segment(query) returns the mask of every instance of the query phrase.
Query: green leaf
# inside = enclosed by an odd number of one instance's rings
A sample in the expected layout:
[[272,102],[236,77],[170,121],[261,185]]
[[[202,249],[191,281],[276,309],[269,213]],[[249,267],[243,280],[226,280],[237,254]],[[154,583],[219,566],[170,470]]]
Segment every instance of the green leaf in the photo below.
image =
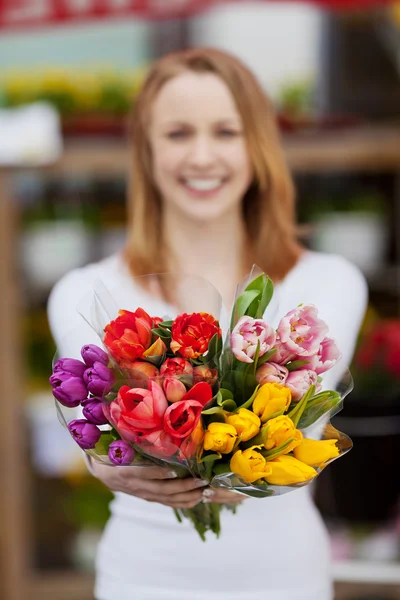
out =
[[266,362],[277,352],[277,348],[272,348],[259,358],[257,364],[257,365],[256,369]]
[[231,472],[230,465],[229,463],[220,462],[214,466],[213,471],[214,475],[218,476],[219,475],[225,474]]
[[160,328],[161,327],[157,327],[152,329],[152,333],[158,337],[159,337],[162,339],[168,339],[168,341],[171,337],[171,333],[169,330]]
[[288,413],[288,416],[293,422],[296,428],[303,413],[306,408],[308,402],[313,395],[315,391],[315,385],[311,385],[305,394],[302,398],[297,404],[293,410]]
[[167,321],[164,321],[158,324],[158,327],[171,328],[173,323],[173,321],[171,320]]
[[293,361],[286,364],[285,366],[288,370],[290,372],[299,369],[303,366],[307,365],[311,361],[307,360],[296,360],[298,361]]
[[245,408],[249,409],[251,407],[255,397],[260,387],[260,385],[257,385],[254,391],[250,397],[245,403],[238,407],[241,408]]
[[220,406],[215,406],[208,409],[203,410],[201,414],[204,415],[220,414],[223,415],[223,408]]
[[95,452],[100,455],[107,455],[110,443],[111,443],[116,440],[115,439],[112,432],[108,431],[106,432],[102,432],[100,438],[96,444],[94,448]]
[[237,299],[232,313],[232,315],[230,326],[231,331],[241,317],[248,314],[247,310],[255,298],[259,295],[259,291],[257,289],[254,289],[243,292]]
[[221,405],[224,411],[230,412],[234,412],[237,410],[237,406],[235,401],[231,399],[229,399],[224,401],[223,401],[222,405]]

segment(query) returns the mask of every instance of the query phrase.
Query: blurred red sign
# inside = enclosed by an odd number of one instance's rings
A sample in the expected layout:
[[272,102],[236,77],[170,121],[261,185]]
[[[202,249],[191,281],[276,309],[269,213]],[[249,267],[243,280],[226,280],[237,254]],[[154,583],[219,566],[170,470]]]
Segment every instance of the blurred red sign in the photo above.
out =
[[[158,19],[189,16],[204,10],[213,5],[224,3],[231,0],[0,0],[0,29],[14,29],[31,27],[82,22],[106,18],[119,18],[134,15],[140,18],[153,19]],[[337,9],[360,8],[385,3],[385,0],[302,0],[308,3]],[[233,0],[233,2],[241,2],[247,0]]]

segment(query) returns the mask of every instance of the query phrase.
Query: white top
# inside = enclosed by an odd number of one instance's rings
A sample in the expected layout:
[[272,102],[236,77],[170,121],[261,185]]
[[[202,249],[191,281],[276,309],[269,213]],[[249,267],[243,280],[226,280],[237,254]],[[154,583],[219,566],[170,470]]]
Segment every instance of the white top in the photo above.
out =
[[[101,540],[97,561],[96,600],[266,600],[328,600],[332,598],[329,542],[326,530],[311,498],[309,488],[302,488],[284,495],[263,499],[246,499],[234,515],[226,511],[222,512],[222,534],[218,541],[212,533],[204,544],[188,522],[178,524],[171,508],[117,492],[111,506],[112,515]],[[358,332],[367,305],[367,285],[360,271],[343,257],[307,251],[284,280],[274,288],[279,304],[279,318],[300,303],[315,304],[342,352],[343,359],[325,376],[324,387],[331,387],[351,360]],[[54,288],[49,299],[48,312],[51,329],[62,356],[78,357],[81,346],[87,343],[99,343],[97,336],[77,312],[76,307],[81,298],[91,292],[94,283],[99,277],[122,304],[125,290],[131,304],[119,307],[134,310],[140,305],[151,314],[162,316],[167,313],[167,308],[134,283],[120,256],[116,255],[105,260],[73,271],[65,276]]]

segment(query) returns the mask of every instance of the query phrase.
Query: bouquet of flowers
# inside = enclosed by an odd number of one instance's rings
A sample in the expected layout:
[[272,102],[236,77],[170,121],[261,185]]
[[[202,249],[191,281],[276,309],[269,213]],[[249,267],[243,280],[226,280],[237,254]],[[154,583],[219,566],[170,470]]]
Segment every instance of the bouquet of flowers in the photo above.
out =
[[[224,337],[217,315],[200,311],[178,313],[174,319],[149,315],[142,307],[132,307],[133,311],[113,305],[104,286],[98,286],[89,322],[100,337],[102,347],[89,343],[81,348],[81,358],[60,358],[55,361],[50,381],[60,419],[79,446],[95,460],[115,466],[135,466],[146,461],[173,467],[179,476],[195,476],[207,481],[211,487],[223,487],[245,495],[260,498],[285,493],[310,483],[332,461],[346,453],[352,446],[350,439],[329,425],[329,418],[340,410],[344,397],[352,388],[352,379],[347,369],[335,390],[322,390],[322,375],[340,359],[340,353],[334,341],[328,337],[328,327],[318,316],[317,307],[300,305],[281,318],[275,329],[264,317],[273,297],[273,283],[264,273],[256,275],[254,270],[238,287],[229,325]],[[190,518],[202,539],[209,529],[219,535],[221,506],[213,502],[175,511],[177,519]],[[68,419],[68,410],[81,410],[80,418]],[[324,418],[322,432],[315,437],[315,424]],[[200,305],[205,297],[192,291]]]

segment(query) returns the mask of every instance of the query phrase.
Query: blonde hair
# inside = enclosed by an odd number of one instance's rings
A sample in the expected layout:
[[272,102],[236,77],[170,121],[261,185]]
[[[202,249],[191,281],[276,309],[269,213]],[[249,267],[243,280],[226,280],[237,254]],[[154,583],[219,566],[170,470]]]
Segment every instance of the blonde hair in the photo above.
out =
[[129,228],[125,257],[134,276],[152,273],[161,273],[167,270],[165,260],[167,249],[162,238],[162,201],[153,181],[151,149],[148,137],[151,106],[164,84],[184,72],[213,73],[223,80],[231,92],[243,122],[248,149],[254,172],[254,181],[243,198],[243,212],[248,238],[247,256],[245,261],[249,267],[254,262],[275,281],[282,279],[296,263],[301,252],[301,246],[297,240],[294,199],[294,186],[283,153],[272,105],[254,76],[239,60],[220,50],[199,48],[167,55],[153,65],[136,100],[132,118],[133,157],[131,186],[128,207]]

